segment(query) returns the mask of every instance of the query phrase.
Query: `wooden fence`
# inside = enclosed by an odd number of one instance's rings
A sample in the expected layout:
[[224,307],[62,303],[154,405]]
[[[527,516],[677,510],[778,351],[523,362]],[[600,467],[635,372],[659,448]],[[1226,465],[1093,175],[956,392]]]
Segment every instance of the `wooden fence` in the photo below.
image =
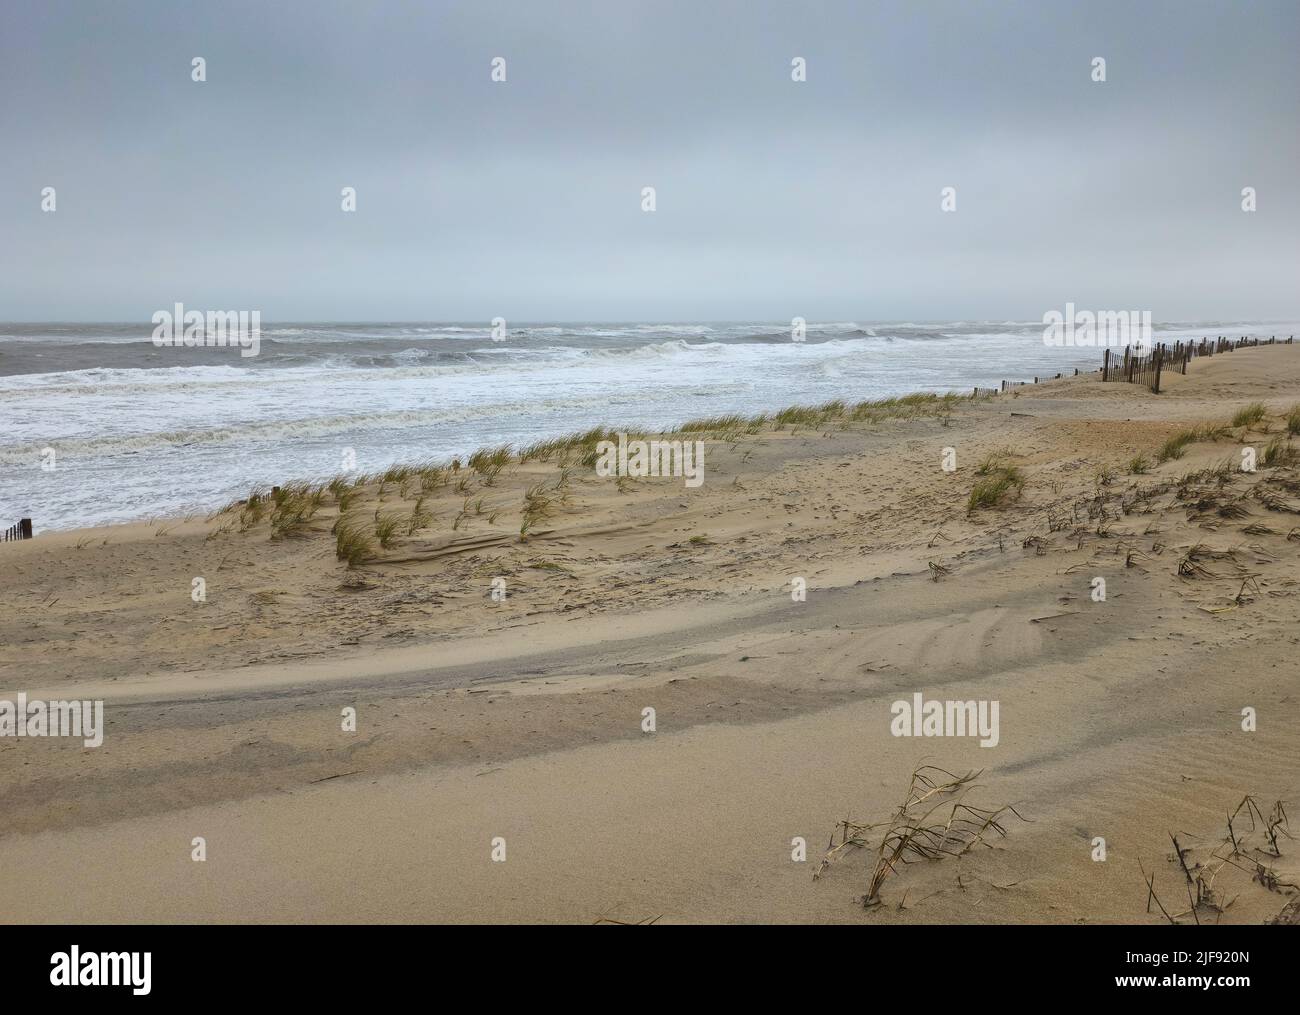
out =
[[31,518],[23,518],[15,525],[9,527],[5,532],[4,541],[24,540],[33,538],[32,523]]
[[[1294,335],[1282,340],[1274,336],[1267,339],[1243,338],[1233,340],[1220,336],[1213,340],[1204,338],[1199,341],[1179,341],[1172,344],[1160,343],[1144,356],[1137,356],[1129,346],[1121,350],[1105,350],[1102,367],[1098,371],[1103,381],[1124,381],[1144,384],[1158,393],[1159,375],[1171,371],[1185,374],[1191,359],[1200,356],[1211,356],[1244,348],[1282,344],[1294,344]],[[1065,375],[1058,373],[1052,376],[1035,377],[1031,380],[1002,380],[999,388],[974,387],[972,398],[986,397],[1044,381],[1058,379]],[[1073,375],[1078,377],[1080,370],[1074,369]]]
[[[986,389],[976,388],[976,396],[981,392],[1004,393],[1014,388],[1029,385],[1036,384],[1043,381],[1059,379],[1063,376],[1060,372],[1050,377],[1035,377],[1029,381],[1009,381],[1004,379],[1001,383],[1001,389]],[[1079,371],[1076,369],[1073,374],[1077,375]]]
[[1124,347],[1122,361],[1118,350],[1105,349],[1101,371],[1103,381],[1117,381],[1142,384],[1159,394],[1161,373],[1170,371],[1185,374],[1191,359],[1200,356],[1210,356],[1243,348],[1293,343],[1293,335],[1281,341],[1274,337],[1267,339],[1251,339],[1243,338],[1234,341],[1221,336],[1212,341],[1203,338],[1200,342],[1180,341],[1171,344],[1157,343],[1147,355],[1137,355],[1131,347]]
[[1130,347],[1124,347],[1122,364],[1117,351],[1107,349],[1104,353],[1101,380],[1106,381],[1119,381],[1141,384],[1155,393],[1159,393],[1161,372],[1168,362],[1170,370],[1180,366],[1184,373],[1186,366],[1185,353],[1180,353],[1177,357],[1163,345],[1156,345],[1148,355],[1136,355]]

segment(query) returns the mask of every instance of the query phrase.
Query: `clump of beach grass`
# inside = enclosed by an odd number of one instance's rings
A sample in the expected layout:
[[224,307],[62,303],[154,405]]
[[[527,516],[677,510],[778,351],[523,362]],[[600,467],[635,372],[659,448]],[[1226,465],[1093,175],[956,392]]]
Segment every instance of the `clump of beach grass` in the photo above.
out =
[[336,503],[340,503],[343,497],[348,496],[353,488],[348,478],[344,476],[336,476],[326,484],[325,488],[334,498]]
[[355,516],[341,516],[334,526],[336,538],[336,555],[339,560],[346,561],[349,566],[357,566],[373,556],[375,552],[375,544],[365,524]]
[[1183,457],[1186,447],[1195,440],[1195,432],[1188,430],[1170,436],[1159,448],[1156,453],[1156,461],[1160,464]]
[[394,464],[382,473],[381,478],[382,482],[388,484],[399,485],[410,478],[412,474],[412,468],[408,465],[398,464]]
[[463,523],[467,524],[472,515],[470,508],[470,504],[471,498],[466,497],[459,511],[453,521],[452,532],[458,531]]
[[[598,426],[585,431],[573,433],[534,444],[527,449],[528,456],[548,460],[556,459],[562,467],[578,464],[585,466],[593,465],[597,456],[596,446],[603,440],[616,441],[618,431],[612,428]],[[628,432],[629,439],[634,435]]]
[[538,483],[526,489],[524,496],[524,505],[521,519],[520,536],[521,542],[526,539],[538,522],[548,519],[554,514],[555,506],[554,498],[547,493],[543,483]]
[[1131,459],[1128,464],[1128,471],[1134,475],[1141,475],[1149,473],[1151,467],[1151,463],[1144,453],[1139,453]]
[[1267,408],[1263,403],[1253,402],[1238,410],[1232,418],[1232,427],[1248,427],[1265,419],[1267,415]]
[[972,512],[980,508],[992,508],[1000,506],[1012,499],[1018,498],[1025,484],[1025,478],[1016,466],[1000,461],[996,464],[990,465],[989,470],[973,487],[968,501],[968,511]]
[[1201,442],[1212,443],[1229,436],[1231,427],[1223,424],[1202,423],[1172,435],[1157,449],[1155,457],[1156,465],[1181,458],[1190,444]]
[[270,520],[272,538],[276,539],[307,534],[312,517],[324,505],[328,489],[325,484],[290,483],[282,486],[272,494],[273,507]]
[[549,438],[532,442],[519,448],[517,454],[517,459],[520,464],[525,464],[533,460],[547,460],[564,448],[566,444],[563,438]]
[[514,459],[513,445],[505,444],[496,447],[479,449],[471,454],[467,460],[471,469],[478,473],[484,486],[493,487],[502,470]]
[[356,501],[360,498],[361,494],[360,490],[354,486],[349,486],[339,490],[336,496],[336,504],[340,515],[347,513]]
[[975,472],[976,476],[988,476],[994,474],[1004,466],[1007,457],[1004,453],[996,452],[985,456],[976,467]]
[[425,498],[421,495],[416,501],[407,522],[407,535],[413,535],[417,531],[428,527],[433,519],[433,513],[424,507]]
[[399,527],[402,523],[402,516],[396,512],[382,512],[376,507],[374,519],[374,526],[375,534],[381,548],[388,549],[396,539]]
[[309,502],[295,500],[291,503],[278,505],[272,513],[270,522],[271,526],[271,538],[276,539],[305,535],[309,528],[314,511]]
[[755,420],[739,414],[727,414],[687,421],[680,426],[678,432],[685,434],[730,434],[746,432]]
[[1266,467],[1278,467],[1291,464],[1296,457],[1295,450],[1287,437],[1279,436],[1271,440],[1265,447],[1261,463]]
[[1224,424],[1217,424],[1205,422],[1193,428],[1193,440],[1200,442],[1213,442],[1231,436],[1231,426]]
[[239,531],[244,532],[258,524],[265,517],[271,497],[260,488],[255,488],[248,496],[240,512]]
[[773,417],[773,423],[778,428],[795,425],[801,425],[816,426],[821,420],[821,413],[814,407],[791,406],[777,412]]

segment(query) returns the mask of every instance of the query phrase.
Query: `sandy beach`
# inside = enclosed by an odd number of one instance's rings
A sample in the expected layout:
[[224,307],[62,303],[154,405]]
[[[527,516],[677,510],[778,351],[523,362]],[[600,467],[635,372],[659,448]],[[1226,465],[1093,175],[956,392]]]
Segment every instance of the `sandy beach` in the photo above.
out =
[[[1287,414],[1300,399],[1300,348],[1279,345],[1193,360],[1186,376],[1167,375],[1162,394],[1084,374],[991,398],[936,400],[713,424],[672,438],[706,441],[705,480],[602,478],[572,449],[368,480],[343,494],[347,514],[371,527],[352,567],[337,557],[338,487],[302,504],[237,505],[213,516],[47,534],[0,548],[0,698],[104,699],[103,746],[65,739],[0,737],[0,921],[376,921],[990,923],[1166,923],[1148,888],[1178,922],[1262,923],[1282,910],[1300,876],[1297,847],[1281,832],[1275,857],[1250,806],[1236,813],[1234,836],[1252,836],[1235,863],[1218,868],[1210,904],[1191,915],[1179,861],[1212,865],[1230,816],[1248,795],[1264,817],[1300,792],[1300,694],[1296,680],[1300,476],[1286,446]],[[864,909],[874,850],[845,848],[815,881],[820,859],[846,826],[888,820],[921,764],[979,777],[944,800],[1007,812],[962,855],[899,865]],[[891,706],[914,697],[998,702],[997,745],[968,736],[894,736]],[[1015,480],[994,504],[970,508],[972,489],[1000,473]],[[1236,427],[1231,419],[1253,402],[1266,414]],[[1258,471],[1241,471],[1242,447],[1258,449]],[[1201,426],[1163,462],[1167,440]]]

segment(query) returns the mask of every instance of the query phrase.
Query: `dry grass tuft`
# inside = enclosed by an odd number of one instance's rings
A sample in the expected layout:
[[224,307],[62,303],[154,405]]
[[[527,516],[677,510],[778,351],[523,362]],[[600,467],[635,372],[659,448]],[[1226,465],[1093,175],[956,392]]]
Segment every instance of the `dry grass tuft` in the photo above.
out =
[[1281,879],[1270,862],[1281,857],[1281,840],[1292,838],[1283,802],[1277,800],[1266,814],[1253,796],[1246,795],[1227,818],[1226,835],[1199,862],[1196,858],[1197,847],[1184,845],[1174,833],[1168,833],[1174,850],[1168,860],[1176,862],[1188,903],[1188,909],[1171,914],[1156,894],[1154,873],[1148,875],[1139,863],[1148,892],[1146,910],[1150,913],[1153,902],[1169,923],[1176,925],[1190,919],[1200,925],[1202,915],[1217,921],[1238,897],[1227,898],[1225,890],[1217,883],[1224,872],[1250,875],[1246,885],[1257,884],[1271,892],[1300,889],[1300,885]]
[[1229,562],[1235,571],[1240,571],[1240,567],[1237,563],[1237,554],[1235,550],[1229,549],[1219,550],[1198,542],[1193,545],[1179,560],[1176,573],[1183,578],[1218,579],[1225,576],[1206,568],[1202,561]]
[[[828,850],[814,874],[815,881],[842,854],[852,849],[870,848],[876,834],[875,860],[862,905],[870,908],[881,904],[880,890],[887,878],[905,864],[961,856],[984,842],[990,831],[1005,837],[1006,830],[1000,819],[1008,812],[1025,820],[1010,804],[994,810],[975,807],[964,802],[962,798],[981,773],[977,771],[959,776],[928,764],[913,771],[905,799],[888,821],[862,825],[846,818],[837,826],[842,838],[837,846],[833,832]],[[946,818],[936,816],[937,812],[950,805]]]

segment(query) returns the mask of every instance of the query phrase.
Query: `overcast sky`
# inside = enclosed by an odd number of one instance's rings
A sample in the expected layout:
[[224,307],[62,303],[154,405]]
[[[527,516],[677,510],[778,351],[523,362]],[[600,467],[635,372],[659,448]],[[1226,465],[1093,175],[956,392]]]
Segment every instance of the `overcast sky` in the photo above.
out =
[[[1051,308],[1150,309],[1158,319],[1300,318],[1300,3],[1010,2],[554,2],[258,2],[9,0],[0,9],[0,320],[142,320],[180,300],[193,309],[261,309],[264,320],[734,320],[1029,319]],[[357,212],[340,211],[342,187],[357,188]],[[57,188],[57,212],[40,211],[43,187]],[[791,58],[807,59],[807,82],[791,81]],[[656,187],[657,211],[641,211],[642,187]],[[956,212],[940,211],[941,190],[956,187]],[[1240,210],[1245,186],[1257,188],[1257,212]],[[491,81],[491,60],[506,58],[507,82]],[[1106,83],[1090,80],[1095,56],[1106,58]],[[206,59],[206,82],[191,81],[192,58]]]

